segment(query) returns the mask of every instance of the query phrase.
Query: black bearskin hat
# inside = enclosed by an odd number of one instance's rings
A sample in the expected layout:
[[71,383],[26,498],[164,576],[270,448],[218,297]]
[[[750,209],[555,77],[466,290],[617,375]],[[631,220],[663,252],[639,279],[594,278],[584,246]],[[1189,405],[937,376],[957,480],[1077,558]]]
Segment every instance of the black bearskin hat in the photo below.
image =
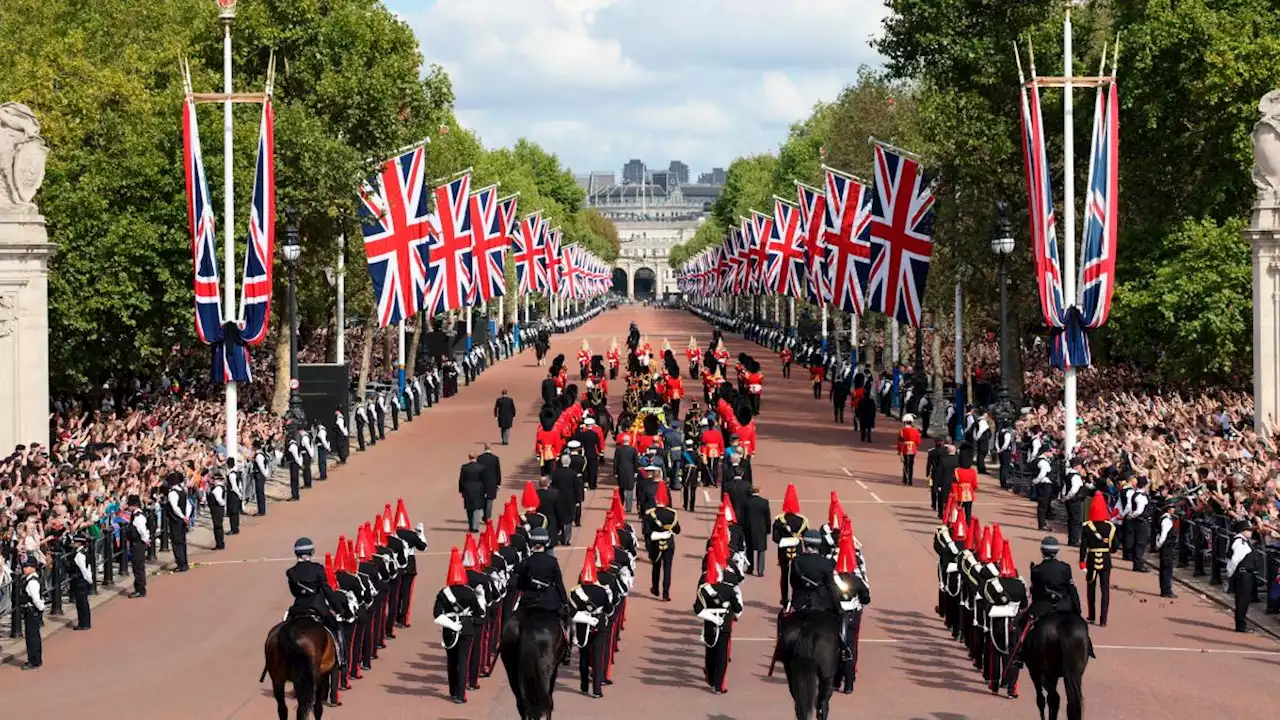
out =
[[577,402],[579,390],[577,384],[569,384],[564,390],[562,396],[567,399],[566,408]]
[[750,356],[744,352],[740,352],[737,356],[738,362],[744,365],[744,368],[750,359]]
[[718,362],[714,354],[710,349],[704,353],[703,363],[704,367],[708,373],[714,373],[718,367]]
[[548,431],[552,430],[558,417],[558,411],[550,405],[543,405],[539,414],[539,422],[542,429]]
[[590,369],[592,373],[598,376],[603,376],[605,372],[605,365],[603,355],[592,355]]
[[713,331],[712,337],[710,342],[710,346],[712,349],[716,348],[722,339],[722,333],[718,328]]
[[679,367],[671,352],[666,350],[664,362],[667,374],[673,377],[679,377],[680,371]]
[[646,435],[656,435],[659,431],[660,428],[657,416],[653,414],[646,414],[644,418],[643,425],[644,431]]
[[755,358],[749,355],[745,355],[741,360],[746,371],[750,373],[756,373],[760,372],[760,364]]
[[752,412],[750,403],[747,398],[739,396],[734,404],[734,416],[740,424],[745,425],[752,421]]

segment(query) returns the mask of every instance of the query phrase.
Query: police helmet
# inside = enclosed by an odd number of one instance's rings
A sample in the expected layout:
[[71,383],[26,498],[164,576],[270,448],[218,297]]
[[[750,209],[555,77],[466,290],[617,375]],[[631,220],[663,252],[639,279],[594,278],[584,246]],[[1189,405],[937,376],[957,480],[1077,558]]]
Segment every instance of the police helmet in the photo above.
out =
[[1048,536],[1043,538],[1040,544],[1040,549],[1043,556],[1048,557],[1056,557],[1060,549],[1059,541],[1054,537]]
[[311,539],[303,537],[296,540],[293,547],[294,554],[298,557],[313,555],[315,550],[314,544]]
[[530,528],[528,534],[529,544],[534,547],[539,547],[546,548],[550,543],[550,536],[546,528],[540,527]]
[[823,541],[822,535],[818,530],[812,529],[807,529],[802,535],[802,540],[805,547],[813,549],[817,549],[822,545]]

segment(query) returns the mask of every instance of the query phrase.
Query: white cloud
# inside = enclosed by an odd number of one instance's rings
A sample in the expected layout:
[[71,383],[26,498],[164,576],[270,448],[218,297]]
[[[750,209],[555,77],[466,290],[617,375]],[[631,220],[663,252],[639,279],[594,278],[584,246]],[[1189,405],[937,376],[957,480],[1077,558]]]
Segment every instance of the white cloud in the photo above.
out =
[[869,44],[887,11],[880,0],[434,0],[386,0],[416,30],[426,62],[440,63],[453,79],[458,117],[490,146],[509,144],[523,135],[543,144],[577,171],[618,170],[629,158],[640,157],[655,169],[677,159],[690,164],[692,175],[729,164],[735,157],[773,150],[785,136],[787,125],[807,116],[815,101],[831,101],[862,65],[880,62]]

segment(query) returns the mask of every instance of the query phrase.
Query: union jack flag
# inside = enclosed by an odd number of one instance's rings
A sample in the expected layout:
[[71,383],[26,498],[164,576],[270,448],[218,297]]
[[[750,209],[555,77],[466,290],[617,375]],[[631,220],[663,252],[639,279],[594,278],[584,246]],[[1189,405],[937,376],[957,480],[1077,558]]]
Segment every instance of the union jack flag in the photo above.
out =
[[547,287],[550,293],[559,294],[563,278],[563,259],[561,255],[561,243],[562,233],[559,228],[553,228],[548,231],[546,246],[548,279]]
[[934,198],[929,180],[916,160],[878,143],[875,149],[875,181],[872,189],[871,219],[866,232],[873,246],[868,288],[868,307],[912,326],[918,326],[932,252],[932,227],[934,219]]
[[360,187],[358,209],[368,266],[377,303],[377,316],[380,327],[386,327],[407,320],[423,307],[423,289],[428,276],[427,268],[429,239],[433,233],[426,176],[426,147],[418,147],[383,163],[377,174]]
[[822,305],[832,301],[830,285],[826,276],[828,259],[830,251],[825,242],[823,228],[825,217],[826,197],[823,191],[796,181],[801,221],[801,229],[804,235],[807,255],[806,261],[808,280],[808,301]]
[[222,301],[219,286],[215,225],[215,221],[204,168],[194,101],[188,97],[183,108],[184,152],[184,165],[188,204],[189,226],[191,234],[194,275],[195,315],[195,330],[200,341],[207,344],[221,342],[223,338]]
[[766,295],[767,285],[765,281],[765,270],[767,246],[768,240],[773,231],[774,219],[770,216],[751,209],[751,223],[752,241],[750,257],[752,261],[749,283],[749,292],[758,295]]
[[1114,80],[1107,88],[1099,87],[1096,100],[1086,215],[1082,236],[1083,241],[1079,282],[1079,303],[1085,328],[1095,329],[1102,326],[1108,318],[1114,286],[1118,224],[1118,183],[1119,139],[1118,90]]
[[736,228],[730,228],[724,237],[720,255],[723,261],[717,291],[723,294],[733,292],[741,262],[738,253],[738,245],[741,232]]
[[750,276],[752,261],[752,245],[753,241],[751,223],[749,219],[741,218],[740,225],[736,230],[736,250],[738,261],[737,272],[733,282],[734,292],[740,294],[747,293],[750,285]]
[[824,168],[825,180],[825,193],[822,237],[829,252],[827,264],[827,280],[833,303],[843,311],[861,315],[864,309],[865,291],[871,256],[871,244],[868,233],[870,223],[872,194],[867,187],[851,176],[831,168]]
[[487,302],[494,297],[503,296],[505,289],[504,265],[506,249],[509,243],[504,224],[506,220],[500,212],[500,203],[497,197],[498,185],[492,185],[473,193],[470,198],[471,222],[475,237],[472,259],[472,303]]
[[[253,190],[248,242],[243,274],[240,319],[241,340],[248,345],[258,345],[265,339],[268,329],[273,283],[275,212],[273,109],[269,97],[263,107]],[[248,368],[247,355],[244,363]]]
[[563,248],[561,265],[563,274],[563,280],[560,287],[560,293],[562,297],[573,299],[578,297],[580,275],[579,256],[580,248],[576,245],[570,245]]
[[545,224],[540,211],[529,215],[521,220],[517,231],[512,238],[513,255],[519,292],[525,294],[545,291],[547,280],[545,240],[544,232]]
[[775,196],[775,210],[768,238],[765,286],[776,295],[804,299],[806,295],[806,251],[803,234],[800,227],[800,213],[797,207]]
[[435,189],[436,209],[433,218],[437,224],[431,235],[426,285],[426,301],[434,315],[462,308],[473,295],[472,255],[476,240],[476,229],[473,224],[470,209],[470,174],[469,171]]
[[1024,158],[1024,172],[1027,185],[1032,244],[1043,319],[1049,327],[1064,328],[1066,321],[1066,305],[1062,287],[1052,189],[1045,143],[1038,85],[1033,78],[1028,89],[1025,85],[1021,91],[1022,134]]

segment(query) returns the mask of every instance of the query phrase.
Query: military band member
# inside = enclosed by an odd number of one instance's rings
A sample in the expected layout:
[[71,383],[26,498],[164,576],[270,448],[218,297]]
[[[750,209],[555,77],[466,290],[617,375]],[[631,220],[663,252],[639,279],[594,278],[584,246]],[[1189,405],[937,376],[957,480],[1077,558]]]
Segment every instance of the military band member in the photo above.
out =
[[790,584],[790,565],[799,552],[803,535],[809,527],[807,518],[800,513],[800,505],[794,484],[789,484],[784,497],[783,512],[774,519],[772,527],[772,539],[778,547],[777,556],[780,575],[780,605],[787,607]]
[[72,559],[72,566],[69,570],[70,579],[69,584],[77,615],[77,623],[73,630],[87,630],[91,628],[91,615],[89,601],[89,595],[93,585],[93,575],[89,566],[86,549],[90,539],[86,534],[77,534],[71,537],[75,549]]
[[992,693],[998,693],[1002,686],[1010,698],[1016,698],[1018,670],[1011,660],[1019,638],[1016,632],[1017,619],[1028,603],[1026,584],[1018,574],[1008,541],[1003,541],[998,578],[989,579],[983,589],[983,594],[990,608],[989,659],[987,670],[988,686]]
[[468,664],[475,635],[477,620],[483,620],[486,612],[484,602],[470,585],[457,547],[453,547],[445,587],[437,594],[433,611],[434,622],[442,627],[443,641],[447,656],[447,671],[450,700],[457,704],[466,703]]
[[[1092,497],[1087,521],[1083,524],[1080,548],[1080,568],[1086,571],[1087,591],[1087,620],[1092,623],[1098,618],[1100,626],[1106,626],[1109,611],[1110,593],[1110,575],[1112,568],[1112,554],[1116,551],[1119,538],[1117,528],[1110,520],[1111,515],[1102,492],[1096,492]],[[1098,585],[1101,585],[1101,615],[1095,615],[1095,598]]]
[[729,660],[729,651],[733,620],[741,616],[744,607],[740,588],[725,581],[725,561],[720,558],[717,550],[713,547],[706,557],[704,582],[699,586],[693,609],[694,613],[703,621],[702,641],[706,648],[705,661],[705,678],[714,693],[727,693],[725,682]]
[[582,694],[595,698],[603,697],[602,689],[611,640],[608,634],[608,618],[614,611],[614,599],[610,590],[599,582],[596,559],[599,548],[594,545],[588,549],[577,586],[567,596],[573,614],[571,622],[573,630],[572,640],[575,647],[579,648],[579,667],[580,687]]
[[650,560],[652,564],[651,594],[658,598],[660,585],[663,602],[670,602],[671,573],[675,550],[675,536],[681,532],[677,511],[670,507],[670,498],[667,486],[664,482],[658,484],[655,499],[655,506],[647,510],[644,517],[644,535]]

